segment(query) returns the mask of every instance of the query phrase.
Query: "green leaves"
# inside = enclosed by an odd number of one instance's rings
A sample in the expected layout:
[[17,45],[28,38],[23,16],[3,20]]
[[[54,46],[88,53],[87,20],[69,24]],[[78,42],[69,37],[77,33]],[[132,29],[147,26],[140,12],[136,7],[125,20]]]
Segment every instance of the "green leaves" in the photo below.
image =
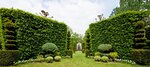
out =
[[42,49],[41,46],[46,43],[50,42],[56,44],[56,45],[60,51],[62,55],[63,53],[64,52],[66,48],[65,49],[67,42],[67,25],[63,23],[60,23],[51,19],[43,17],[37,16],[27,12],[20,10],[16,9],[12,9],[2,8],[0,10],[0,15],[4,16],[2,17],[4,18],[8,18],[14,22],[15,22],[17,29],[16,28],[17,35],[16,37],[17,43],[16,45],[18,46],[20,51],[22,51],[22,54],[21,59],[27,59],[35,57]]
[[[99,44],[112,44],[113,49],[117,52],[118,52],[120,57],[123,58],[129,59],[130,53],[131,48],[134,43],[133,41],[134,37],[134,32],[136,27],[135,26],[136,22],[143,19],[145,17],[150,14],[149,11],[142,12],[138,12],[131,11],[127,12],[126,12],[115,16],[106,20],[100,21],[99,22],[90,24],[89,30],[90,36],[90,40],[91,48],[95,53],[97,50],[97,46],[98,48]],[[113,44],[117,44],[116,43],[121,45],[115,45]],[[124,53],[126,54],[123,54]]]

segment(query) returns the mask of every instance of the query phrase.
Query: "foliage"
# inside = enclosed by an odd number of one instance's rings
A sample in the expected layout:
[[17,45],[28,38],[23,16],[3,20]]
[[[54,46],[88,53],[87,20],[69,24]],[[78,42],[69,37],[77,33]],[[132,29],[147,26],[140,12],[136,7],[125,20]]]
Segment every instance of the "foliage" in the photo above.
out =
[[99,52],[95,52],[95,56],[100,56],[101,53]]
[[136,62],[138,64],[143,64],[141,65],[149,64],[150,62],[150,58],[149,60],[150,56],[150,50],[148,49],[136,49],[132,50],[132,60]]
[[55,56],[54,58],[56,62],[60,62],[61,60],[61,56]]
[[52,43],[47,43],[42,46],[42,50],[46,52],[50,52],[55,53],[57,50],[58,52],[58,49],[56,45]]
[[109,60],[110,59],[106,56],[102,56],[101,59],[103,62],[108,62]]
[[53,57],[50,56],[46,58],[46,62],[48,63],[52,63],[53,61]]
[[77,50],[76,49],[76,47],[77,43],[82,42],[82,35],[76,33],[72,33],[70,38],[70,42],[71,46],[70,46],[73,51]]
[[0,15],[0,42],[1,42],[0,46],[2,50],[5,50],[5,44],[4,37],[3,28],[2,24],[3,26],[2,21],[2,17]]
[[105,52],[106,50],[106,52],[111,50],[112,46],[109,44],[101,44],[98,46],[98,50],[102,52]]
[[2,8],[0,10],[0,15],[1,15],[3,19],[8,18],[13,21],[13,22],[16,23],[17,30],[16,28],[17,35],[16,36],[17,44],[16,44],[19,49],[20,50],[22,54],[20,55],[22,55],[20,59],[24,60],[27,59],[31,58],[36,57],[37,54],[42,50],[41,46],[46,43],[50,42],[56,44],[56,45],[59,49],[61,54],[64,55],[66,49],[67,39],[67,28],[66,24],[57,22],[57,21],[43,17],[37,16],[27,12],[21,10],[10,8],[12,9]]
[[101,57],[99,56],[94,56],[94,60],[96,61],[100,61],[101,59]]
[[67,50],[66,52],[66,56],[70,56],[72,59],[73,55],[73,51],[71,50]]
[[150,27],[146,27],[146,37],[149,41],[150,39]]
[[116,7],[115,10],[114,8],[111,15],[114,15],[124,12],[131,10],[129,11],[139,11],[146,10],[150,10],[150,4],[149,6],[150,2],[149,0],[120,0],[120,7]]
[[141,21],[138,21],[136,24],[136,29],[143,29],[145,26],[145,22]]
[[91,46],[91,51],[92,49],[95,53],[97,51],[97,47],[98,47],[100,43],[105,43],[103,44],[109,43],[107,44],[112,44],[113,50],[119,54],[119,57],[126,59],[130,59],[130,52],[132,47],[134,43],[134,39],[135,25],[137,21],[141,21],[143,18],[148,16],[149,14],[150,16],[150,11],[143,11],[139,12],[133,11],[129,11],[124,13],[123,13],[102,21],[98,21],[100,22],[90,24],[89,28],[90,36],[90,43],[92,47]]
[[[5,44],[6,42],[5,46],[6,50],[17,50],[16,43],[16,29],[15,31],[16,27],[15,23],[11,20],[7,18],[5,18],[4,20],[3,18],[4,26],[4,30],[3,33],[4,31]],[[14,32],[12,33],[8,33],[8,31]],[[7,31],[7,32],[6,33],[6,31]]]
[[16,50],[4,50],[0,51],[0,66],[6,66],[13,65],[13,63],[17,61],[20,56],[20,51]]
[[119,57],[117,52],[110,52],[109,55],[113,62],[114,60],[115,62],[115,59]]
[[71,35],[70,31],[68,31],[67,36],[67,48],[68,50],[71,49],[70,45],[71,47],[70,43],[70,39]]

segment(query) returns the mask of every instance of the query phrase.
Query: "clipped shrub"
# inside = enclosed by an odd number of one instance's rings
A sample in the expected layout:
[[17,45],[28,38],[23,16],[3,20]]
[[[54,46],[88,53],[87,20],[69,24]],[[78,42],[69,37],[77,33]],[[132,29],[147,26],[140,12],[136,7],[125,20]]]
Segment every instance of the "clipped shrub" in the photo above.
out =
[[45,52],[49,52],[56,53],[54,52],[58,51],[58,49],[56,45],[52,43],[47,43],[42,46],[42,50]]
[[101,59],[101,57],[99,56],[94,56],[94,60],[96,61],[100,61]]
[[53,57],[50,56],[46,58],[46,62],[48,63],[52,63],[53,61]]
[[106,56],[102,56],[101,59],[103,62],[108,62],[109,60],[110,59]]
[[109,52],[111,50],[112,46],[109,44],[102,44],[98,46],[98,50],[101,52]]
[[136,49],[132,50],[132,54],[131,52],[132,56],[132,60],[136,62],[138,64],[145,65],[150,63],[150,50],[148,49]]
[[119,57],[117,52],[111,52],[110,51],[109,56],[112,60],[112,61],[116,61],[114,60]]
[[100,56],[100,52],[95,52],[95,56]]
[[0,51],[0,66],[6,66],[13,65],[14,61],[15,62],[19,59],[20,55],[20,51],[16,50],[5,50],[3,51],[4,50]]
[[4,20],[4,22],[7,22],[3,25],[8,29],[14,29],[16,26],[16,24],[12,22],[12,20],[7,19],[7,21]]
[[145,24],[146,23],[142,21],[138,21],[136,24],[136,29],[140,29],[144,28]]
[[61,56],[55,56],[54,58],[56,62],[60,62],[61,60]]
[[33,61],[31,62],[45,62],[45,59],[43,58],[39,58],[37,59],[36,59]]

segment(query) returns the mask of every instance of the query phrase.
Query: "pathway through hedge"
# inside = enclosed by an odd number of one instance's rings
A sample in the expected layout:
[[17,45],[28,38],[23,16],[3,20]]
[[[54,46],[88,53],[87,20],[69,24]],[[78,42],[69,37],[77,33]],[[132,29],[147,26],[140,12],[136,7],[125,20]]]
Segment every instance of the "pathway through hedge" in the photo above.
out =
[[96,62],[92,59],[88,58],[85,57],[85,54],[80,51],[77,51],[73,56],[73,58],[65,58],[61,60],[63,61],[59,62],[47,63],[43,62],[45,63],[34,63],[22,64],[15,66],[12,67],[149,67],[147,66],[133,65],[124,63],[120,63],[114,62],[116,63],[112,62],[105,63],[101,62]]

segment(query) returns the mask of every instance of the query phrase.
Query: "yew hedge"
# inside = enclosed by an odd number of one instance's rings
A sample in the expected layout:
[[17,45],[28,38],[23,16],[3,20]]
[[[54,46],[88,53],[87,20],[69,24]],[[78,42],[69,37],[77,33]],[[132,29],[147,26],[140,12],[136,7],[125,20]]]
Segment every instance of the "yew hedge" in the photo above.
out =
[[[46,43],[52,43],[56,44],[56,45],[60,51],[63,56],[65,49],[66,51],[67,35],[67,27],[64,23],[60,23],[54,20],[43,17],[37,16],[33,14],[17,9],[12,9],[14,8],[9,9],[5,8],[1,8],[0,10],[0,14],[2,17],[2,19],[9,18],[7,19],[12,20],[12,22],[16,23],[17,28],[16,29],[17,34],[16,36],[17,44],[16,44],[19,49],[20,50],[22,54],[20,55],[22,55],[20,59],[27,59],[35,57],[42,49],[41,46]],[[4,22],[3,23],[4,25]]]
[[[128,59],[132,59],[130,58],[132,46],[134,43],[133,39],[134,40],[135,24],[136,22],[144,19],[144,18],[149,16],[150,15],[150,11],[145,11],[139,12],[129,11],[124,13],[123,13],[110,18],[102,21],[97,21],[99,22],[90,24],[89,28],[90,32],[90,37],[91,51],[92,49],[95,53],[97,51],[97,47],[101,44],[112,44],[114,51],[118,52],[120,57],[121,58]],[[129,54],[127,55],[124,54]],[[127,50],[129,51],[126,51]]]

